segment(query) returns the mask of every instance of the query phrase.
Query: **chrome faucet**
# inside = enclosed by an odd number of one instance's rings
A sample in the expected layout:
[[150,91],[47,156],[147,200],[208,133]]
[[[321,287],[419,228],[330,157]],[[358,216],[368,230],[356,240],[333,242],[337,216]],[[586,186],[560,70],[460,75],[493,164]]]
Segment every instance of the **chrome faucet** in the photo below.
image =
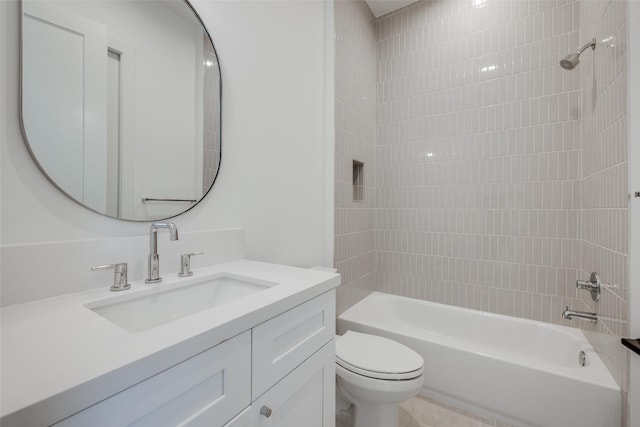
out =
[[110,289],[112,291],[119,291],[126,290],[131,288],[131,286],[128,282],[128,267],[127,263],[118,263],[116,264],[111,264],[107,265],[95,266],[91,267],[92,271],[107,269],[114,269],[114,274],[113,283]]
[[598,319],[596,313],[585,312],[569,310],[567,305],[564,311],[563,310],[562,317],[565,319],[570,320],[575,317],[590,321],[590,322],[597,323]]
[[173,222],[154,222],[150,228],[150,253],[148,257],[148,276],[144,283],[158,283],[162,281],[162,279],[159,275],[159,257],[157,249],[157,233],[158,229],[165,228],[169,230],[170,236],[170,240],[174,241],[178,239],[178,233],[177,228]]

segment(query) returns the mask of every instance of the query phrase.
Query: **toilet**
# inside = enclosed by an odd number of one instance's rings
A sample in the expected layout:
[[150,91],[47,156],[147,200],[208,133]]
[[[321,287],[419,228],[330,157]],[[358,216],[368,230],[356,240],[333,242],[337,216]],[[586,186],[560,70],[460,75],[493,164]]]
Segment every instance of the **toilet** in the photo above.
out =
[[337,412],[339,417],[348,407],[352,409],[353,427],[398,427],[398,407],[399,403],[416,395],[423,385],[423,370],[424,360],[419,354],[406,346],[390,339],[373,335],[347,331],[344,335],[336,337],[336,372]]

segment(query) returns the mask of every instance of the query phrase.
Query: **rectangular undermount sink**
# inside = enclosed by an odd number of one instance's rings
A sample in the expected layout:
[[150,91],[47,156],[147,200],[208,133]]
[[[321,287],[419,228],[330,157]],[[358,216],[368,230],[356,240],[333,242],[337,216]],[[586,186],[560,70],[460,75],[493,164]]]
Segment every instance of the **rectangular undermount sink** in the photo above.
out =
[[[253,294],[269,288],[276,284],[238,276],[226,275],[219,275],[214,277],[194,278],[187,279],[184,283],[178,282],[174,284],[158,285],[159,289],[153,289],[128,297],[116,297],[87,304],[86,307],[115,324],[130,332],[141,332],[176,320]],[[163,285],[168,288],[162,289]]]

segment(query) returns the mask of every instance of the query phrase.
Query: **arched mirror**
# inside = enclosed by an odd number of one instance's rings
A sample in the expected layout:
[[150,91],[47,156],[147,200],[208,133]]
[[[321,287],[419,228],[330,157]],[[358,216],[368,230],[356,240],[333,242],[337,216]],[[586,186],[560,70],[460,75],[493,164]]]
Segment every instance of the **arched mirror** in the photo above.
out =
[[138,221],[148,221],[172,217],[190,209],[204,197],[214,182],[220,163],[221,147],[220,134],[221,86],[220,69],[214,47],[206,29],[190,4],[182,0],[71,0],[22,0],[21,110],[24,135],[34,160],[50,180],[64,193],[87,208],[110,217]]

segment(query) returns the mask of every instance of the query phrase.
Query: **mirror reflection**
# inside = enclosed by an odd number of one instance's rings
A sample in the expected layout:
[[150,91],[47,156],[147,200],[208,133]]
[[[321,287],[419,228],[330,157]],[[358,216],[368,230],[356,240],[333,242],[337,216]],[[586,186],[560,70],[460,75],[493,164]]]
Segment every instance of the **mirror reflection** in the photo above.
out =
[[90,1],[22,0],[22,114],[23,128],[29,149],[41,169],[58,188],[78,202],[99,213],[121,219],[144,221],[171,217],[191,208],[207,193],[216,177],[220,162],[220,72],[215,50],[204,26],[188,4],[181,0],[159,1],[118,0]]

